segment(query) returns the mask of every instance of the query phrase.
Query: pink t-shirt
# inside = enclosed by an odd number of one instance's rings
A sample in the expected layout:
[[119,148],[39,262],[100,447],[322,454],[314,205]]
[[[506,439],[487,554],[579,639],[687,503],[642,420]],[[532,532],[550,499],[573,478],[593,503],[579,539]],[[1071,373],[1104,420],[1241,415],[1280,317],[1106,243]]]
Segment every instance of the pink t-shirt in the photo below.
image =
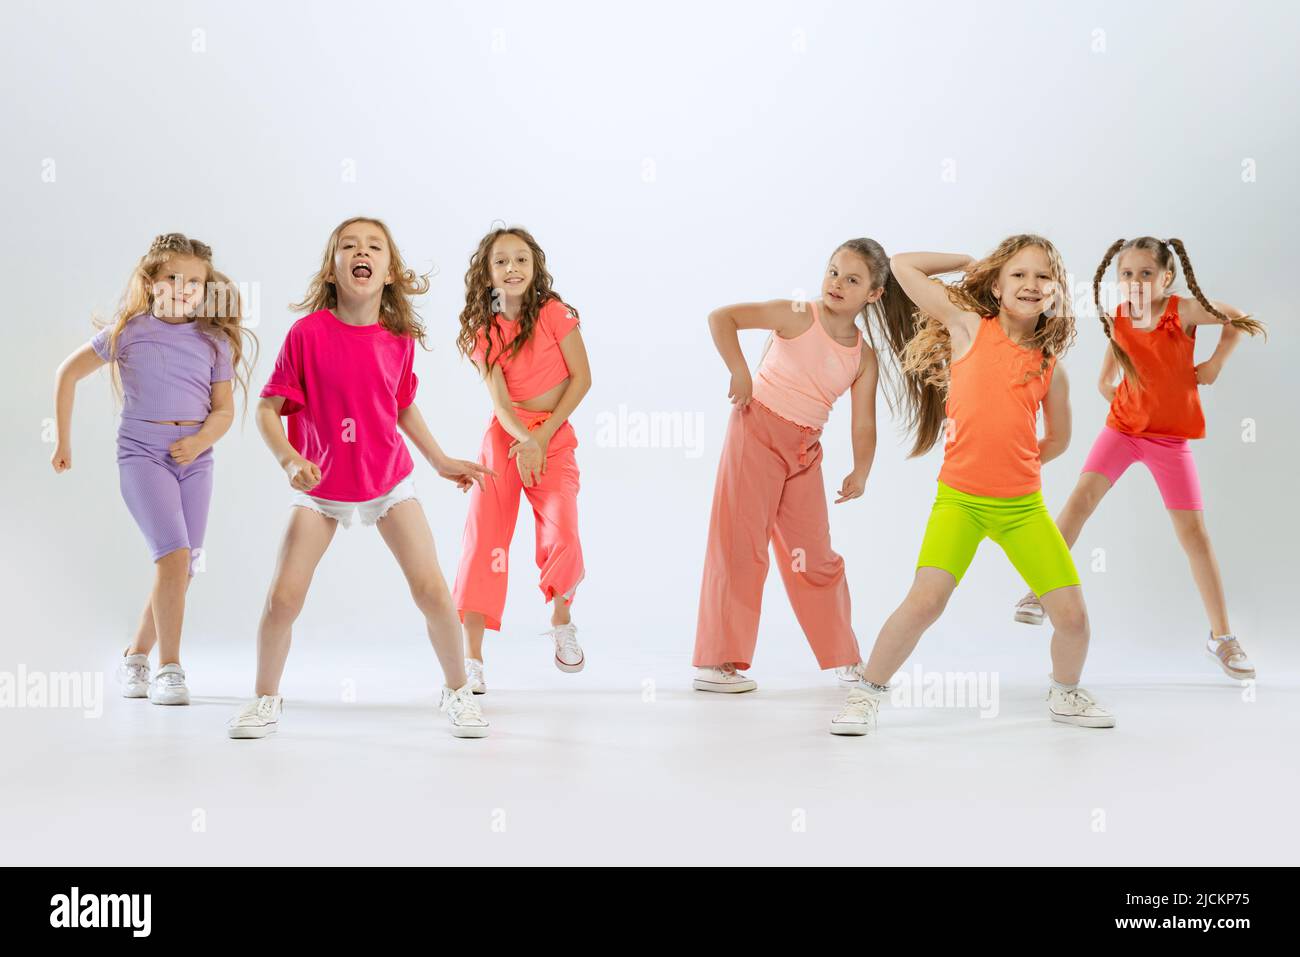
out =
[[366,501],[384,495],[413,471],[414,463],[397,428],[398,412],[412,403],[419,383],[413,369],[415,339],[395,335],[380,324],[356,326],[345,323],[328,310],[320,310],[296,321],[285,337],[273,371],[260,396],[284,396],[281,414],[288,418],[287,437],[297,453],[321,467],[322,480],[308,493],[315,497],[344,502]]
[[[516,337],[519,324],[498,313],[493,318],[497,325],[492,338],[492,361],[500,365],[510,398],[515,402],[527,401],[540,395],[564,381],[570,373],[559,344],[579,323],[578,315],[558,298],[551,298],[541,306],[531,337],[515,356],[511,357],[507,350]],[[488,338],[480,329],[471,358],[480,367],[485,359]]]

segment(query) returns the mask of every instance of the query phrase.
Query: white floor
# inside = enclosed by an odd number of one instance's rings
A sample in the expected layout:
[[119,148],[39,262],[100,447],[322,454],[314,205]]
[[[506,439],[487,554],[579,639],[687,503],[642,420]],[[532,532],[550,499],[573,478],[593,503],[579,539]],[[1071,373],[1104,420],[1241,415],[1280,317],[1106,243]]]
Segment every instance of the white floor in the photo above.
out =
[[577,676],[562,675],[547,664],[545,644],[520,638],[495,647],[484,705],[493,733],[487,740],[453,740],[433,705],[428,648],[363,658],[323,649],[295,649],[285,689],[289,707],[279,734],[263,741],[228,741],[223,728],[252,676],[231,666],[230,655],[186,653],[194,704],[169,709],[117,697],[110,681],[101,718],[85,718],[77,711],[27,708],[4,712],[6,765],[0,845],[9,864],[408,864],[477,863],[1295,864],[1300,844],[1294,797],[1299,780],[1294,716],[1300,708],[1300,674],[1273,675],[1249,694],[1190,657],[1184,674],[1143,677],[1091,674],[1087,683],[1119,717],[1115,730],[1079,730],[1047,719],[1040,671],[1000,672],[1000,712],[989,719],[970,709],[887,707],[874,738],[836,738],[825,727],[843,697],[829,673],[755,670],[757,693],[726,696],[692,692],[687,657],[655,666],[609,656]]

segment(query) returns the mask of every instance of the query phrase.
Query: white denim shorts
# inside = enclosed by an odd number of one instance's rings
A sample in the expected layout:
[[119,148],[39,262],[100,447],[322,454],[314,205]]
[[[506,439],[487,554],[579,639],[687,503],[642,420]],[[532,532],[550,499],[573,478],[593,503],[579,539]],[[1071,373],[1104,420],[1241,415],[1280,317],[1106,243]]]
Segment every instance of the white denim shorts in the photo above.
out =
[[301,491],[295,491],[290,506],[307,508],[334,519],[344,528],[350,527],[354,512],[359,512],[363,526],[373,526],[395,505],[403,501],[417,498],[413,477],[408,475],[388,492],[371,500],[356,502],[342,502],[315,497]]

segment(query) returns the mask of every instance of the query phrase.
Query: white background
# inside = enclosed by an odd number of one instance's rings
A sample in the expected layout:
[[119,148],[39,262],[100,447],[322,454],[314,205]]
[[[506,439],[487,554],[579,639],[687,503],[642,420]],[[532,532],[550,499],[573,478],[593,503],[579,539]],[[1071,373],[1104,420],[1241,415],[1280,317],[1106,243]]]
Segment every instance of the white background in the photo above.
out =
[[[256,290],[259,390],[333,226],[352,214],[384,218],[409,264],[436,274],[421,307],[432,351],[417,353],[420,408],[448,452],[473,458],[490,411],[485,390],[453,347],[468,255],[495,220],[527,226],[545,248],[558,291],[580,311],[595,384],[576,415],[586,576],[573,611],[591,663],[580,680],[556,675],[534,634],[547,624],[532,563],[531,515],[520,515],[503,635],[488,638],[489,682],[541,692],[504,722],[500,694],[486,701],[495,731],[507,736],[539,709],[560,708],[575,680],[610,694],[534,745],[557,749],[601,723],[618,695],[639,705],[646,680],[685,701],[713,473],[728,411],[726,374],[704,320],[721,303],[816,294],[827,258],[841,240],[867,235],[891,252],[930,248],[984,254],[1008,233],[1036,231],[1054,240],[1081,289],[1114,238],[1148,234],[1185,240],[1203,290],[1268,322],[1270,341],[1244,340],[1216,385],[1202,390],[1208,437],[1194,445],[1234,627],[1281,701],[1295,701],[1295,425],[1292,380],[1299,355],[1291,333],[1297,137],[1293,42],[1300,16],[1282,4],[803,4],[274,4],[254,3],[10,3],[0,48],[4,88],[0,194],[8,248],[0,258],[7,317],[1,361],[4,624],[0,668],[104,670],[134,627],[152,576],[146,548],[117,492],[113,405],[106,374],[78,388],[71,473],[55,477],[48,463],[53,369],[92,334],[91,313],[110,316],[132,266],[157,232],[182,231],[212,245],[218,267]],[[1167,681],[1162,694],[1129,693],[1130,715],[1150,705],[1194,753],[1197,724],[1237,720],[1203,712],[1239,697],[1201,650],[1207,620],[1150,475],[1135,466],[1104,503],[1075,546],[1095,635],[1085,680],[1100,695],[1129,681]],[[251,687],[256,623],[286,516],[288,487],[249,419],[218,443],[206,570],[192,589],[183,648],[193,691],[220,699],[192,729],[210,747],[225,746],[220,723]],[[351,680],[363,701],[424,700],[440,679],[397,567],[372,529],[338,533],[297,626],[283,693],[328,702]],[[832,508],[832,540],[846,559],[863,653],[909,584],[939,465],[938,453],[911,461],[882,400],[879,449],[864,499]],[[989,543],[913,660],[937,670],[994,670],[1040,695],[1048,635],[1010,622],[1023,583]],[[818,736],[839,699],[809,654],[773,573],[753,673],[763,683],[818,689],[768,730]],[[1069,451],[1044,469],[1044,494],[1053,512],[1063,506],[1107,408],[1094,386],[1105,340],[1084,294],[1070,370],[1075,429]],[[636,448],[598,441],[598,423],[620,409],[699,417],[698,448]],[[420,461],[415,474],[448,580],[454,577],[467,501]],[[828,495],[851,467],[847,404],[840,404],[824,435]],[[0,713],[10,727],[40,731],[33,752],[76,746],[76,721]],[[1257,795],[1257,774],[1296,775],[1275,753],[1236,768],[1243,794]],[[654,720],[643,707],[613,751],[654,748]],[[1150,758],[1143,745],[1106,767],[1118,780]],[[1244,718],[1226,750],[1270,727]],[[28,795],[32,808],[66,792],[50,781]],[[1211,705],[1176,692],[1182,679],[1211,691]],[[742,722],[718,747],[753,745]],[[941,737],[954,719],[942,713],[925,727]],[[1213,351],[1212,332],[1200,336],[1198,360]],[[371,735],[345,719],[339,735]],[[757,360],[761,333],[743,341]]]

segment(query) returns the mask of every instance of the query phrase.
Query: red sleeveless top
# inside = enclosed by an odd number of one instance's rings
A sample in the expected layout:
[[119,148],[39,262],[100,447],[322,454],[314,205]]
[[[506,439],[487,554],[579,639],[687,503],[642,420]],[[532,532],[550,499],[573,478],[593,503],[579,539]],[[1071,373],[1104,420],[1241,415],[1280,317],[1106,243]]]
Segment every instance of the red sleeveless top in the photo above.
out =
[[1114,339],[1129,355],[1140,376],[1140,385],[1133,384],[1125,377],[1118,386],[1106,421],[1107,425],[1127,434],[1151,437],[1204,438],[1205,422],[1199,398],[1194,359],[1195,326],[1190,335],[1184,331],[1177,309],[1178,296],[1171,294],[1154,330],[1135,329],[1123,304],[1117,308],[1112,331]]

